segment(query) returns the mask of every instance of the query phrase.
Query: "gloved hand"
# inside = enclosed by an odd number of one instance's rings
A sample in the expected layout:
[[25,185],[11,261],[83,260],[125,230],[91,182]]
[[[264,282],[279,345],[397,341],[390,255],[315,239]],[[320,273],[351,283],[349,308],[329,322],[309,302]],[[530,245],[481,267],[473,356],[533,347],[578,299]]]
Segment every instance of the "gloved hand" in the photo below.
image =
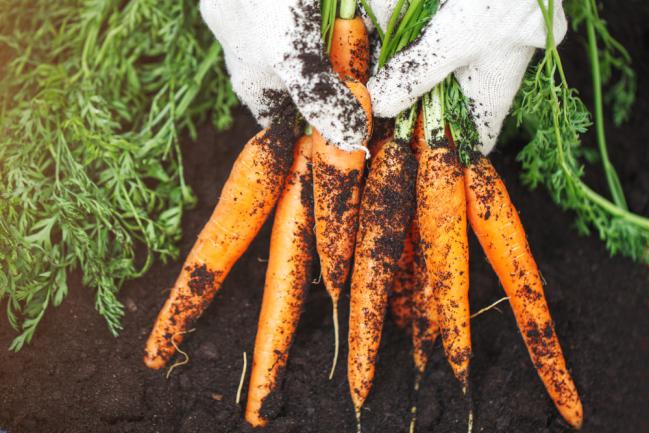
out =
[[[472,101],[472,109],[482,143],[482,153],[487,154],[493,149],[503,122],[509,111],[535,49],[545,47],[547,32],[541,9],[536,0],[446,0],[433,18],[420,39],[391,59],[368,83],[375,115],[379,117],[392,117],[406,108],[450,74],[454,73],[466,97]],[[397,0],[368,0],[380,24],[384,30]],[[553,35],[558,44],[565,36],[567,24],[561,1],[555,1]]]
[[307,121],[315,127],[329,142],[347,150],[364,149],[362,145],[368,133],[352,126],[367,124],[366,116],[360,105],[349,90],[332,71],[329,61],[323,55],[321,35],[320,1],[313,0],[201,0],[200,7],[203,18],[222,46],[234,91],[249,108],[262,126],[267,127],[275,111],[289,95]]

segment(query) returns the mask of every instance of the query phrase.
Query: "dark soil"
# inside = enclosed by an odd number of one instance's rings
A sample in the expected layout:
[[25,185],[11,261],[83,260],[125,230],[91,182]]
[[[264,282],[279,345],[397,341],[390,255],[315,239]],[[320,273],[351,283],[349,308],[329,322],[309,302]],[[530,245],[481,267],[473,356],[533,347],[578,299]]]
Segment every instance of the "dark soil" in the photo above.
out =
[[[246,432],[241,407],[234,403],[245,351],[251,357],[268,251],[269,229],[268,224],[245,256],[239,261],[212,305],[183,345],[191,360],[173,371],[168,380],[163,372],[147,371],[142,362],[143,346],[153,320],[182,263],[157,264],[145,278],[128,284],[120,296],[128,309],[121,337],[114,339],[94,309],[93,292],[73,283],[68,300],[48,313],[32,343],[17,354],[0,351],[0,426],[11,433],[198,432]],[[596,236],[580,237],[572,227],[572,216],[559,210],[544,191],[530,192],[520,184],[515,156],[520,144],[502,145],[493,156],[494,163],[504,177],[528,231],[530,242],[547,283],[547,294],[562,345],[585,406],[584,433],[649,432],[649,274],[646,268],[623,258],[611,258]],[[567,431],[536,375],[507,304],[473,319],[474,354],[471,375],[477,432],[544,433]],[[287,368],[282,410],[267,432],[353,432],[356,427],[343,363],[332,382],[327,380],[333,349],[330,302],[322,285],[312,287]],[[649,67],[646,61],[649,54],[649,5],[639,0],[607,3],[613,32],[632,50],[639,78],[639,99],[631,122],[609,135],[609,146],[634,210],[649,216],[649,148],[646,143],[649,132]],[[257,131],[249,115],[240,112],[231,131],[220,135],[204,127],[197,142],[185,145],[186,173],[200,203],[184,220],[183,255],[187,252],[203,223],[207,220],[240,145]],[[388,321],[380,350],[375,384],[363,415],[364,432],[407,432],[413,375],[409,340]],[[419,396],[419,432],[465,432],[466,407],[438,344]],[[502,291],[474,238],[471,242],[472,307],[475,311],[502,297]],[[562,48],[572,82],[580,84],[587,103],[590,99],[586,59],[575,35]],[[14,335],[5,319],[0,320],[0,347],[7,347]],[[602,191],[603,181],[597,167],[589,169],[589,183]],[[340,305],[349,304],[347,293]],[[340,323],[346,323],[346,307]]]

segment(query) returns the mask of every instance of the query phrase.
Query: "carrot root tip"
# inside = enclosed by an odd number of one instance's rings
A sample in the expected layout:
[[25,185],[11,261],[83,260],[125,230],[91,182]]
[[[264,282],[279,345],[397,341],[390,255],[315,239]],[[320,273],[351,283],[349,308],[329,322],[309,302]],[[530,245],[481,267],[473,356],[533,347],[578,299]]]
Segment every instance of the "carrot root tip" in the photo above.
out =
[[195,331],[195,328],[194,328],[187,331],[179,332],[173,335],[171,339],[172,344],[176,351],[184,356],[184,360],[175,362],[174,364],[170,366],[165,376],[167,380],[175,368],[179,367],[183,365],[188,364],[190,359],[188,354],[181,349],[179,347],[175,341],[175,336],[180,335],[187,334]]
[[236,404],[239,405],[241,400],[241,396],[245,379],[247,368],[247,354],[244,350],[243,355],[243,363],[242,372],[240,378],[240,380],[237,391],[235,401]]
[[338,309],[336,301],[332,300],[333,304],[332,316],[334,329],[334,355],[331,369],[329,375],[329,380],[333,379],[335,373],[339,351],[339,328]]
[[357,429],[357,433],[362,433],[361,418],[361,409],[359,408],[355,408],[356,424]]
[[474,417],[472,408],[469,412],[467,424],[467,431],[468,433],[472,433],[473,429],[473,421]]
[[422,373],[418,372],[415,378],[413,389],[414,389],[413,404],[410,409],[411,417],[409,428],[409,433],[414,433],[415,431],[417,416],[417,408],[418,394],[422,378]]
[[468,402],[469,410],[467,421],[467,433],[472,433],[473,429],[474,415],[472,395],[471,394],[468,383],[463,385],[463,393],[466,398]]
[[411,418],[409,428],[409,433],[415,433],[416,424],[416,420],[417,408],[414,404],[411,408]]

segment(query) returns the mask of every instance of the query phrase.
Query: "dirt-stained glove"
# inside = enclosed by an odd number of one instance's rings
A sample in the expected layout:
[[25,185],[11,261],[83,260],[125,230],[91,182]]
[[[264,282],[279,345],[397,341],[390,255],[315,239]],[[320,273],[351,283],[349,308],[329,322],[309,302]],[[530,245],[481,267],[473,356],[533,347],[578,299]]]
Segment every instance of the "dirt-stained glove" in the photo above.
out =
[[[536,0],[446,0],[433,18],[420,39],[411,46],[393,57],[368,83],[375,115],[379,117],[392,117],[406,108],[450,74],[454,72],[465,94],[472,102],[472,109],[482,143],[482,153],[487,154],[493,149],[503,122],[509,111],[535,49],[545,47],[547,32],[540,6]],[[370,0],[369,3],[376,15],[380,25],[385,28],[396,0]],[[554,20],[554,39],[558,44],[566,34],[567,24],[561,1],[555,1]]]
[[276,110],[288,94],[306,120],[316,128],[330,142],[346,150],[365,149],[362,145],[368,132],[356,125],[367,125],[366,115],[353,95],[332,71],[328,60],[323,55],[321,35],[320,2],[315,0],[201,0],[200,7],[203,18],[223,48],[234,91],[249,108],[262,126],[267,126]]

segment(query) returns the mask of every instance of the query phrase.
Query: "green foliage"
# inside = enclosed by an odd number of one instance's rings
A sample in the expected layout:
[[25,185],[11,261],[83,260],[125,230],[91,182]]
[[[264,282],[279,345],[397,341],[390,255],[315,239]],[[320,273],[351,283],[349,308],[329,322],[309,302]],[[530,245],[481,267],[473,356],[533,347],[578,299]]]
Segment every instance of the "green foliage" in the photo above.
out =
[[[386,29],[382,38],[382,44],[379,55],[378,62],[378,68],[383,67],[387,61],[399,51],[418,38],[423,28],[437,11],[439,7],[439,0],[413,0],[406,3],[405,0],[398,0],[392,13]],[[372,16],[373,14],[367,5],[365,5],[368,15]]]
[[[519,155],[524,171],[523,178],[532,188],[542,184],[547,188],[555,202],[563,208],[575,212],[577,228],[584,234],[594,229],[605,242],[611,254],[620,253],[640,261],[649,262],[649,219],[636,215],[611,202],[588,187],[583,181],[584,165],[579,161],[582,155],[580,137],[591,124],[589,111],[579,98],[576,91],[568,85],[551,32],[541,63],[530,69],[525,79],[513,113],[519,124],[530,120],[535,126],[532,140]],[[552,0],[547,7],[539,0],[548,28],[552,28],[552,17],[548,10],[552,10]]]
[[217,129],[230,125],[230,109],[236,102],[221,64],[221,50],[203,24],[195,0],[34,0],[18,4],[11,0],[0,0],[0,59],[5,62],[0,83],[0,299],[6,299],[8,320],[19,333],[10,348],[17,351],[30,340],[49,306],[58,306],[68,293],[68,274],[77,269],[85,286],[96,289],[96,308],[115,335],[121,328],[123,308],[116,295],[122,283],[147,271],[155,255],[165,260],[176,256],[183,210],[195,200],[184,182],[178,136],[186,133],[195,138],[194,126],[210,114]]
[[602,45],[597,50],[602,84],[609,87],[605,100],[611,106],[614,122],[618,126],[628,120],[637,92],[637,77],[632,65],[632,60],[627,50],[609,32],[606,21],[601,18],[596,0],[570,0],[563,3],[564,7],[574,30],[578,31],[583,27],[592,26],[596,40]]
[[451,130],[452,136],[457,148],[460,161],[465,166],[470,164],[472,160],[472,156],[476,150],[480,142],[480,138],[474,123],[474,118],[471,101],[464,95],[459,84],[455,78],[453,76],[446,78],[446,83],[444,87],[445,92],[445,96],[444,100],[445,104],[444,111],[446,121]]

